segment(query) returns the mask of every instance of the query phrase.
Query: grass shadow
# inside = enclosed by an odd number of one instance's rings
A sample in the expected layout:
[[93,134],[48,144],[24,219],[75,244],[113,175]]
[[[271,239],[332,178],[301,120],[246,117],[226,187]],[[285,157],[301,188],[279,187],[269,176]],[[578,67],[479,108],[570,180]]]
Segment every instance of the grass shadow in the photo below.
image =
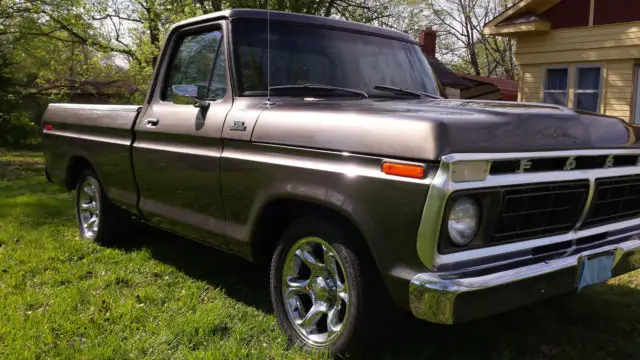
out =
[[222,288],[227,295],[243,303],[265,312],[272,312],[269,294],[269,269],[263,265],[258,265],[216,249],[162,230],[145,225],[139,225],[134,236],[122,249],[126,251],[142,248],[146,249],[154,259],[172,266],[192,278],[203,281],[213,286]]
[[48,184],[44,178],[39,176],[29,176],[9,181],[0,180],[0,220],[0,227],[2,227],[4,220],[25,226],[32,230],[41,228],[42,226],[69,224],[75,216],[71,194],[55,186]]
[[[383,355],[376,355],[371,358],[403,359],[408,358],[487,359],[640,359],[640,289],[614,284],[605,284],[590,288],[578,294],[570,294],[473,322],[451,326],[430,324],[414,319],[409,319],[387,340]],[[407,339],[419,340],[413,344],[407,346]]]
[[36,152],[8,152],[5,150],[0,148],[0,180],[13,180],[40,174],[44,174],[44,166],[42,153]]

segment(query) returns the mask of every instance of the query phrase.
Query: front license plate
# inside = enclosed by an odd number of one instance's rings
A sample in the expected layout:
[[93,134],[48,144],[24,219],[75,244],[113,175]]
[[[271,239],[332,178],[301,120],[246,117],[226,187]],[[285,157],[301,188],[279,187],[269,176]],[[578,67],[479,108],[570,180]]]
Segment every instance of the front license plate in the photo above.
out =
[[577,287],[577,291],[580,291],[584,288],[593,285],[603,283],[609,280],[612,276],[611,272],[615,257],[614,253],[607,253],[603,254],[598,254],[587,257],[582,261],[578,278]]

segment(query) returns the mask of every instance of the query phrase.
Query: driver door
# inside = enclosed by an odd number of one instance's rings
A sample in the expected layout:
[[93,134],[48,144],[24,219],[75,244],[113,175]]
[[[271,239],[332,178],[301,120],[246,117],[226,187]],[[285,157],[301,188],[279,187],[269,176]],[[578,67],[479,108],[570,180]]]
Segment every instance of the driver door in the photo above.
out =
[[[135,141],[133,147],[133,165],[140,193],[139,208],[144,216],[151,224],[224,248],[223,233],[225,218],[221,199],[220,160],[222,149],[221,133],[224,120],[233,103],[228,73],[224,23],[220,22],[175,30],[167,42],[169,48],[165,52],[155,85],[145,112],[140,117],[135,129]],[[200,99],[200,108],[193,105],[185,94]]]

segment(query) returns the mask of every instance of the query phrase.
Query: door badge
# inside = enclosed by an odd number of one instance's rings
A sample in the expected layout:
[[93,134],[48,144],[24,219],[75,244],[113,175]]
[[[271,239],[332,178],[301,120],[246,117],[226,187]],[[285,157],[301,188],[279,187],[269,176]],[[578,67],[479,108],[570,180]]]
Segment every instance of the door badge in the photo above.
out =
[[245,121],[233,121],[233,124],[228,128],[232,131],[246,131]]

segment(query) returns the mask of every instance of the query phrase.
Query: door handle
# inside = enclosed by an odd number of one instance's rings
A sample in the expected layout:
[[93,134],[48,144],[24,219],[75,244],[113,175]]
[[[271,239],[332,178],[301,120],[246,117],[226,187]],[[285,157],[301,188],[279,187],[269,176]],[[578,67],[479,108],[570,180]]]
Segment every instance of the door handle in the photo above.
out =
[[145,120],[145,125],[148,127],[154,127],[158,126],[159,122],[159,119],[153,118],[149,118]]

